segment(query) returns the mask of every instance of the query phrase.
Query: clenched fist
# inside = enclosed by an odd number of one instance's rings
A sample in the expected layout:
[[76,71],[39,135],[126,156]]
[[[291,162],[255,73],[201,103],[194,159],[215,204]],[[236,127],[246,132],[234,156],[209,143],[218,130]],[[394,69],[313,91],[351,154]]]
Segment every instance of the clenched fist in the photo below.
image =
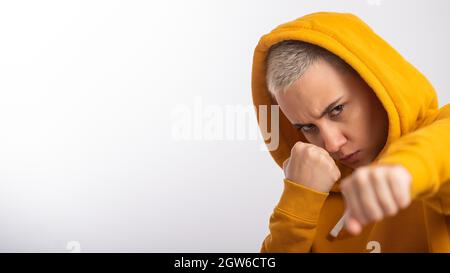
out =
[[294,182],[315,190],[321,192],[329,192],[338,179],[340,179],[341,174],[339,169],[328,152],[320,147],[308,143],[304,143],[299,141],[292,147],[290,156],[283,164],[283,169],[286,178]]
[[341,191],[345,199],[346,207],[345,225],[347,229],[351,234],[356,235],[360,233],[363,225],[380,220],[388,216],[394,216],[399,210],[408,207],[411,201],[410,197],[411,175],[405,168],[399,165],[380,165],[378,166],[369,166],[358,168],[349,176],[342,180],[341,185]]

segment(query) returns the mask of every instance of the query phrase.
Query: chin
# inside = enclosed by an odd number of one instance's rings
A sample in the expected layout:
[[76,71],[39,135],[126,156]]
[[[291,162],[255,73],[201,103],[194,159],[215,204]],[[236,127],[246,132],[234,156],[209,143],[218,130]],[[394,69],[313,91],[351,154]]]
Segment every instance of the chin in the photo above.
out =
[[361,160],[356,163],[355,164],[355,168],[362,167],[370,164],[372,161],[368,160],[363,160],[363,159]]
[[358,167],[360,167],[356,165],[358,164],[348,164],[341,162],[343,165],[352,169],[356,169]]

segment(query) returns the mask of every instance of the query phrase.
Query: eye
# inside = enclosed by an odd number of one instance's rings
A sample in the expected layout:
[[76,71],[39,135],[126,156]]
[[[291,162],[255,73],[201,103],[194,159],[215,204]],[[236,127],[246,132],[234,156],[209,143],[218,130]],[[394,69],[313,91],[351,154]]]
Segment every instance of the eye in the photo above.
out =
[[339,115],[343,110],[344,109],[344,105],[339,105],[335,107],[330,111],[330,113],[331,117],[335,117]]
[[303,126],[299,129],[302,131],[306,133],[311,132],[315,129],[315,126],[313,125],[306,125],[304,126]]

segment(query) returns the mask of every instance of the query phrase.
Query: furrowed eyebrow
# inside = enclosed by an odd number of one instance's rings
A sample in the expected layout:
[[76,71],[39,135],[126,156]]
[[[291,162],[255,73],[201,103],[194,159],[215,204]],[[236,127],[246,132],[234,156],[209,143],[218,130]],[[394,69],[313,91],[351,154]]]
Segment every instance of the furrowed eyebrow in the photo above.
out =
[[[323,110],[321,114],[317,119],[319,119],[321,118],[332,110],[335,106],[343,97],[342,95],[341,97],[340,97],[330,104]],[[306,124],[296,123],[298,124],[294,124],[293,126],[298,129],[300,129],[304,126],[311,125],[313,124]]]

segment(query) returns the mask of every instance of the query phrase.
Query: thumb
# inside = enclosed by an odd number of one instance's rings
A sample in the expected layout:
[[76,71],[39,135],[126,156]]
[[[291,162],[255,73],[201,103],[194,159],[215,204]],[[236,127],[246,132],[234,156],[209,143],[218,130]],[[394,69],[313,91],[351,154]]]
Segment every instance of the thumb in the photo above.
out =
[[348,232],[352,234],[353,235],[358,235],[361,233],[362,229],[362,224],[357,220],[353,217],[349,211],[347,211],[346,214],[347,216],[345,222],[345,226]]

